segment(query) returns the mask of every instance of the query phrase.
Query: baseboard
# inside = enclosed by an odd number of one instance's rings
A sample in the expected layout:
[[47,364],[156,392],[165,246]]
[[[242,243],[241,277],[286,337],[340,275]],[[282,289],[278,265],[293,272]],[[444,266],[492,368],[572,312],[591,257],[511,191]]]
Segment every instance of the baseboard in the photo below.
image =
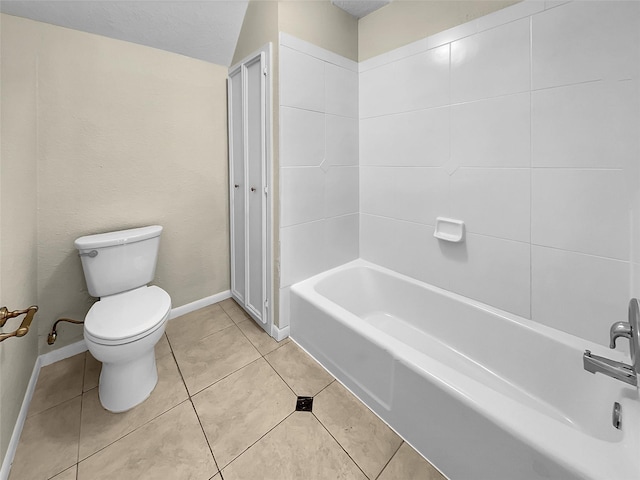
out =
[[172,309],[169,318],[172,319],[192,312],[199,309],[222,301],[231,297],[230,289],[222,292],[200,299],[182,306],[178,307]]
[[34,393],[41,366],[41,357],[37,357],[32,372],[16,423],[13,430],[4,459],[0,468],[0,480],[6,480],[8,479],[12,463],[17,449],[28,411],[30,403]]
[[39,356],[40,366],[43,367],[84,352],[88,349],[84,340],[83,339],[72,344],[48,352]]
[[282,328],[278,328],[277,326],[273,325],[271,325],[271,336],[278,342],[288,337],[289,337],[290,329],[288,325]]

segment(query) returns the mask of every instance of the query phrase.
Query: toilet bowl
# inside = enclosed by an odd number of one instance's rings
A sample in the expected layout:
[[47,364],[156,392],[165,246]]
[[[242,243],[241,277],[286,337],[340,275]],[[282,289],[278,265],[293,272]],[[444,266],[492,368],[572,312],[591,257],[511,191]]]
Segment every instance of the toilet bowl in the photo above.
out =
[[99,397],[104,408],[115,413],[124,412],[143,402],[151,393],[155,387],[158,379],[154,348],[164,333],[171,308],[170,296],[163,290],[155,286],[145,286],[132,291],[114,295],[104,298],[94,304],[86,316],[84,334],[87,346],[93,357],[102,362],[102,369],[99,382]]
[[99,382],[99,397],[103,407],[112,412],[124,412],[143,402],[152,392],[158,381],[154,347],[163,335],[171,309],[171,299],[168,293],[159,287],[146,285],[154,278],[162,226],[149,226],[80,237],[74,242],[80,256],[89,294],[100,298],[87,313],[84,324],[84,335],[87,346],[92,355],[103,364]]

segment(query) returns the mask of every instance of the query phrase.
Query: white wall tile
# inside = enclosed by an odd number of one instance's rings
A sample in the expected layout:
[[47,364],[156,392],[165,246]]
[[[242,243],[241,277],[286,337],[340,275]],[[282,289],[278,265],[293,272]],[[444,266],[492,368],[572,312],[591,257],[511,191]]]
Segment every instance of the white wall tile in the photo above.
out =
[[303,280],[323,271],[326,264],[325,227],[324,219],[318,221],[281,228],[280,238],[281,248],[281,287],[288,286]]
[[625,260],[629,260],[629,196],[627,192],[626,176],[624,172],[619,170],[537,169],[532,171],[532,216],[531,239],[533,244],[553,247],[595,255]]
[[449,157],[449,107],[444,107],[365,119],[360,120],[360,165],[430,166],[440,166],[445,164]]
[[476,25],[479,32],[502,25],[517,19],[524,18],[544,10],[545,9],[545,5],[543,1],[536,0],[534,1],[522,1],[508,7],[500,9],[489,14],[477,18],[474,22]]
[[324,62],[318,59],[284,46],[280,48],[280,105],[302,108],[320,112],[324,112],[325,102],[325,83]]
[[325,217],[330,217],[358,213],[359,209],[359,178],[357,166],[335,166],[328,169],[326,173],[325,197],[323,202],[325,207],[324,212]]
[[629,269],[629,263],[538,246],[532,246],[532,319],[539,322],[561,330],[604,345],[608,345],[610,325],[614,322],[627,320]]
[[326,160],[329,165],[358,165],[359,161],[359,139],[358,135],[359,127],[359,122],[357,118],[352,118],[330,115],[325,115],[326,127]]
[[325,212],[325,172],[319,167],[286,167],[280,169],[281,175],[281,195],[284,200],[281,204],[281,226],[287,226],[322,219]]
[[448,259],[447,266],[451,270],[452,281],[451,290],[460,294],[526,318],[530,317],[530,244],[468,233],[464,243],[456,244],[441,241],[441,247]]
[[528,167],[530,163],[530,93],[522,93],[451,106],[451,156],[453,164],[463,166],[506,167]]
[[360,196],[360,212],[389,217],[393,217],[397,212],[397,208],[394,202],[397,190],[395,178],[391,176],[397,169],[392,167],[374,167],[362,166],[359,168],[360,180],[359,192]]
[[332,218],[325,220],[326,269],[332,268],[356,259],[359,257],[359,213]]
[[639,81],[623,81],[603,82],[593,82],[532,92],[532,166],[621,168],[637,163],[640,156],[640,102]]
[[530,242],[530,186],[531,176],[530,169],[502,169],[460,168],[451,176],[450,187],[451,217],[463,220],[468,231],[472,233],[476,233],[525,242]]
[[393,87],[396,91],[397,99],[393,109],[395,112],[410,111],[445,105],[449,104],[450,100],[449,91],[449,45],[444,45],[419,54],[405,58],[394,63],[394,71],[395,81]]
[[433,227],[393,219],[361,214],[360,219],[360,256],[365,259],[411,277],[443,288],[448,289],[450,284],[450,271],[447,267],[445,257],[441,254],[437,240],[433,236]]
[[280,166],[319,166],[325,158],[325,114],[295,108],[281,107],[280,112]]
[[325,68],[326,87],[325,94],[325,109],[326,113],[351,117],[358,118],[358,73],[332,64],[326,63]]
[[360,118],[365,118],[373,116],[390,114],[396,111],[396,107],[398,95],[397,88],[397,82],[395,77],[394,64],[390,63],[368,71],[362,72],[359,76],[359,112]]
[[430,225],[435,225],[435,217],[448,215],[447,197],[448,191],[448,174],[444,169],[438,168],[404,167],[369,167],[361,166],[361,211],[373,214]]
[[533,16],[532,25],[533,52],[532,63],[532,78],[533,88],[537,89],[601,79],[614,79],[637,78],[640,71],[640,3],[633,1],[575,1]]
[[460,40],[451,44],[451,98],[454,103],[527,91],[530,87],[529,44],[529,18],[524,18]]
[[640,264],[636,263],[631,263],[630,266],[631,270],[631,274],[630,291],[629,298],[640,298]]

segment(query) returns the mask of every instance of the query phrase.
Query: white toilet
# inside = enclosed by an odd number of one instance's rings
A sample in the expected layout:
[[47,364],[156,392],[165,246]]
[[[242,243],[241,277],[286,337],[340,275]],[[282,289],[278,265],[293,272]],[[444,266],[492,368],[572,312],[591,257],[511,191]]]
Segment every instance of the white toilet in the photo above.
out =
[[103,363],[99,383],[99,398],[104,408],[113,412],[124,412],[143,402],[150,395],[158,380],[154,348],[164,332],[171,308],[171,299],[167,292],[156,286],[146,286],[154,278],[162,226],[145,227],[80,237],[73,243],[79,252],[89,293],[101,299],[93,305],[85,317],[84,336],[89,350],[96,359]]

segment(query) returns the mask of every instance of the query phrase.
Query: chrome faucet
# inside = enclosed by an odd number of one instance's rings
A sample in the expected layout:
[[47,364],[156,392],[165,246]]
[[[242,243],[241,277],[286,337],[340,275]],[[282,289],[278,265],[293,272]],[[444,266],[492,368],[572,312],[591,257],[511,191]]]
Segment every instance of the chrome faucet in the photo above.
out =
[[629,322],[617,322],[612,325],[610,329],[610,348],[615,349],[617,338],[622,337],[629,339],[630,343],[630,349],[631,365],[611,360],[600,356],[594,355],[587,349],[583,356],[583,363],[584,369],[592,373],[601,373],[637,387],[637,377],[640,372],[640,305],[637,299],[634,298],[630,300],[628,314],[629,318]]

